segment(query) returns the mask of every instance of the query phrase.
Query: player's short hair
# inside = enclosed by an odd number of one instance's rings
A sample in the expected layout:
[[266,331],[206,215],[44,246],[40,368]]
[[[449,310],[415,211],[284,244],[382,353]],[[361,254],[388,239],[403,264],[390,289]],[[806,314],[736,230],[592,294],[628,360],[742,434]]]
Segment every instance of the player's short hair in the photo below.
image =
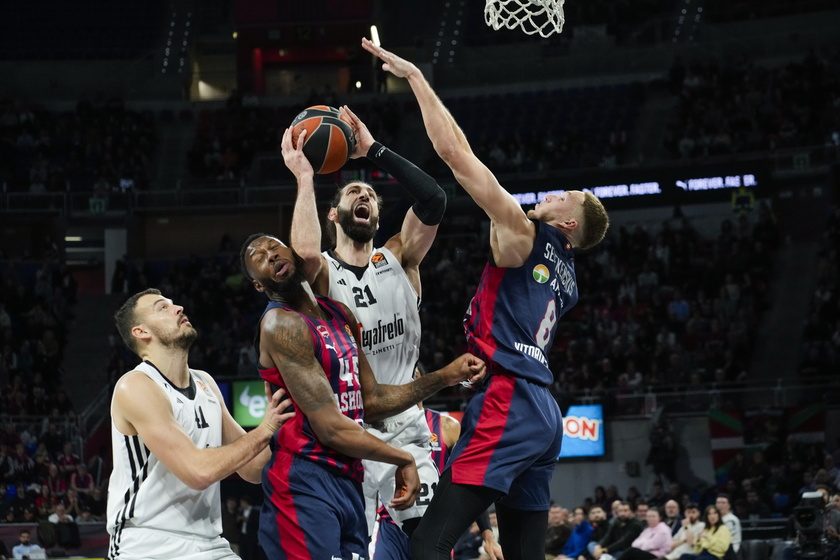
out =
[[583,222],[582,235],[577,248],[585,250],[595,246],[602,241],[605,236],[609,226],[609,217],[601,201],[590,192],[584,191],[585,199],[583,203]]
[[161,295],[160,289],[150,288],[130,296],[116,312],[114,318],[116,327],[123,341],[130,350],[139,355],[137,350],[136,341],[131,333],[132,328],[137,325],[136,307],[138,300],[142,297],[150,294]]
[[253,282],[253,278],[248,269],[245,260],[247,249],[255,239],[262,237],[272,237],[271,235],[264,233],[254,233],[247,238],[240,249],[240,264],[241,272],[248,282]]
[[685,506],[685,510],[693,509],[699,511],[699,505],[695,502],[688,502]]

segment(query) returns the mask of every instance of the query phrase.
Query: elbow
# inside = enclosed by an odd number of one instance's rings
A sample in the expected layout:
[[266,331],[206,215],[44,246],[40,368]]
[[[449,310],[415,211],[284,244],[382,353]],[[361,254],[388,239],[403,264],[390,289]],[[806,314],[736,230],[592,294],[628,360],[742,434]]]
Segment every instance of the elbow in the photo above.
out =
[[185,484],[191,489],[200,492],[205,490],[211,486],[215,482],[208,477],[201,476],[195,475],[197,476],[188,477],[188,479],[184,480]]
[[439,156],[447,165],[451,167],[457,164],[460,155],[464,153],[463,147],[459,145],[455,138],[448,139],[435,142],[434,147]]
[[193,468],[182,476],[178,477],[191,489],[197,491],[203,491],[210,487],[215,481],[210,473],[206,473],[197,468]]

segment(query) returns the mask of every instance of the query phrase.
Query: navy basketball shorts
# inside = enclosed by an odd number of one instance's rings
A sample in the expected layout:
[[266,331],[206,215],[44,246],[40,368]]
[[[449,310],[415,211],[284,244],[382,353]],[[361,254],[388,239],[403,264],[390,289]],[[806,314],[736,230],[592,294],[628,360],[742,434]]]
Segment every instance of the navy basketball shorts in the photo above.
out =
[[263,473],[263,487],[265,498],[260,517],[259,541],[268,558],[275,560],[319,560],[328,559],[363,560],[367,558],[367,545],[368,537],[361,483],[352,479],[330,472],[313,462],[284,451],[278,451]]
[[447,463],[452,472],[452,483],[484,486],[505,493],[499,502],[511,508],[533,511],[549,510],[550,501],[549,483],[561,448],[563,429],[561,412],[548,388],[508,375],[494,374],[469,403],[463,418],[461,435]]

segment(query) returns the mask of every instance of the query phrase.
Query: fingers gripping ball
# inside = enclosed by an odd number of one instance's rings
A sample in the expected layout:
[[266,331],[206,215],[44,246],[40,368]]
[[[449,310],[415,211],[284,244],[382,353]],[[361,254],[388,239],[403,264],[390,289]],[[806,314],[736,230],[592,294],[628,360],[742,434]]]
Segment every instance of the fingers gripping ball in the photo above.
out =
[[341,118],[339,111],[335,108],[324,105],[320,105],[307,108],[296,116],[292,124],[292,142],[296,149],[298,139],[303,129],[307,131],[303,148],[303,153],[311,164],[315,172],[319,174],[326,174],[334,172],[341,168],[347,161],[355,148],[355,138],[350,124]]

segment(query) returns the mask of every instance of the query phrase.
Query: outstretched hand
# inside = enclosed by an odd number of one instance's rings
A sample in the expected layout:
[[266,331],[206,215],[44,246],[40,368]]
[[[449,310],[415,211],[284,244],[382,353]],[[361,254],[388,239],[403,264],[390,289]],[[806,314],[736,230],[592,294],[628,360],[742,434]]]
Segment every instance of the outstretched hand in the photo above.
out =
[[372,135],[366,126],[348,106],[344,104],[339,110],[345,121],[350,121],[351,126],[356,140],[354,152],[349,156],[353,159],[366,156],[370,148],[375,141]]
[[293,129],[289,127],[284,132],[281,142],[281,152],[284,162],[289,169],[298,179],[303,175],[314,175],[314,170],[311,164],[304,154],[303,149],[307,133],[307,129],[302,129],[296,141],[296,147],[292,140]]
[[414,73],[419,71],[417,67],[412,63],[398,56],[393,53],[375,45],[366,38],[362,38],[361,44],[362,48],[380,58],[384,63],[382,67],[385,71],[392,73],[394,76],[407,79]]

